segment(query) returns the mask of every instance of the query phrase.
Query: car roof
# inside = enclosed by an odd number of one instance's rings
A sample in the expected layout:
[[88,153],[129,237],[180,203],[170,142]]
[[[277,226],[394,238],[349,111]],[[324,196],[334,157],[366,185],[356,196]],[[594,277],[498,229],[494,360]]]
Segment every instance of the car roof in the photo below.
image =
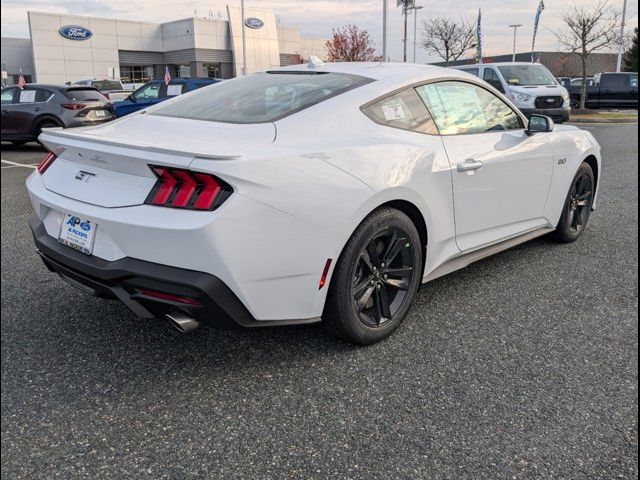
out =
[[469,78],[463,73],[459,73],[447,68],[431,65],[403,63],[383,62],[343,62],[339,63],[325,63],[315,67],[311,67],[307,64],[275,68],[268,71],[283,72],[289,71],[296,72],[304,71],[309,72],[319,72],[338,73],[356,75],[380,81],[383,80],[405,80],[409,82],[416,78],[422,79],[432,77],[436,78],[441,77],[459,76],[462,78]]
[[[170,84],[185,83],[189,82],[194,83],[212,83],[221,81],[221,79],[208,78],[196,77],[192,78],[188,77],[180,77],[178,78],[172,78]],[[148,82],[146,84],[164,83],[166,82],[162,79],[156,79]]]
[[[86,89],[97,90],[95,87],[87,85],[58,85],[54,84],[34,83],[29,83],[24,86],[29,87],[44,88],[55,89],[65,91],[70,89],[74,90],[81,89]],[[13,85],[9,85],[5,88],[17,87],[17,83]]]

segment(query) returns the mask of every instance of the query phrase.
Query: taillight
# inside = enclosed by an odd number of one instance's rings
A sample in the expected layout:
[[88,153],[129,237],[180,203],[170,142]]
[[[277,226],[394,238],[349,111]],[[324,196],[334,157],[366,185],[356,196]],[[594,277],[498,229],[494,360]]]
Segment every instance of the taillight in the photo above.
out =
[[55,160],[58,157],[52,152],[48,152],[45,156],[39,163],[37,167],[37,169],[38,173],[42,175],[51,165]]
[[70,103],[66,104],[61,104],[62,107],[66,109],[73,110],[75,111],[84,109],[86,106],[85,104],[73,103]]
[[213,175],[168,167],[150,166],[158,179],[144,204],[174,208],[210,211],[220,206],[231,194],[233,190],[230,186]]

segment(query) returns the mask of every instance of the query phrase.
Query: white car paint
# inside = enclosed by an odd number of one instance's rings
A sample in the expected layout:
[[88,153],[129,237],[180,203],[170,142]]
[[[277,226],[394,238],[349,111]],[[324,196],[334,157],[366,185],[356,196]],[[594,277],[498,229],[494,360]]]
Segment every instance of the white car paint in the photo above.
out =
[[[523,130],[464,136],[439,137],[390,128],[375,123],[359,110],[366,103],[405,86],[448,79],[487,85],[462,72],[427,66],[387,64],[325,64],[318,70],[367,76],[373,82],[270,124],[234,125],[149,115],[142,111],[97,127],[46,131],[39,139],[59,157],[43,175],[35,173],[26,180],[33,207],[51,237],[56,238],[66,212],[91,220],[98,225],[93,256],[109,261],[130,258],[212,274],[224,281],[258,321],[318,319],[322,314],[328,288],[317,289],[326,259],[333,259],[332,268],[357,225],[379,206],[398,201],[415,206],[424,218],[428,233],[424,280],[434,278],[443,267],[466,254],[543,228],[552,229],[557,226],[571,181],[581,163],[592,155],[600,165],[600,147],[590,133],[571,127],[558,127],[551,133],[529,135]],[[185,211],[142,204],[156,181],[147,164],[175,166],[214,174],[233,186],[234,194],[214,212]],[[471,158],[484,162],[483,168],[471,174],[457,172],[457,165]],[[86,169],[97,175],[91,182],[74,182],[77,171]],[[304,65],[281,70],[305,70]]]

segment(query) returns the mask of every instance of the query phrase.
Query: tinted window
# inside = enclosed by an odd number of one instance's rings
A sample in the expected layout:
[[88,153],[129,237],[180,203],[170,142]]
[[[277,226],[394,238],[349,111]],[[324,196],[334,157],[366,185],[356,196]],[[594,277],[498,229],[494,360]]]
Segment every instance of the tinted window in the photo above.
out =
[[65,92],[65,96],[70,100],[75,101],[93,101],[108,102],[108,100],[97,90],[93,88],[72,88],[74,89],[69,89]]
[[500,79],[496,71],[491,68],[485,68],[484,73],[484,80],[495,88],[499,90],[500,92],[505,93],[504,88]]
[[137,100],[156,99],[160,97],[160,89],[163,84],[158,83],[156,84],[149,84],[142,87],[133,94],[134,99]]
[[543,65],[537,64],[532,64],[528,65],[511,65],[498,67],[506,82],[511,85],[530,86],[547,86],[556,85],[557,83],[551,73]]
[[609,74],[602,76],[601,84],[602,88],[623,89],[629,87],[629,80],[627,75]]
[[632,88],[638,88],[638,75],[631,75],[630,78],[630,83]]
[[97,81],[92,81],[90,85],[97,89],[102,91],[111,90],[123,90],[122,85],[120,82],[113,80],[101,80]]
[[1,103],[2,105],[6,105],[14,103],[14,96],[18,89],[14,88],[8,88],[1,91]]
[[37,88],[26,88],[19,91],[18,99],[18,103],[38,103],[47,101],[52,94],[49,90]]
[[474,68],[472,69],[461,69],[461,71],[468,73],[477,77],[479,77],[479,68]]
[[420,97],[412,87],[363,107],[362,111],[370,118],[377,123],[390,127],[422,133],[437,135],[438,131],[432,118]]
[[373,80],[358,76],[332,73],[310,73],[303,71],[293,72],[269,72],[228,80],[207,88],[203,88],[179,101],[161,105],[151,113],[155,115],[230,123],[246,124],[272,122],[280,119],[370,82]]
[[505,103],[499,98],[490,92],[476,85],[460,82],[443,82],[419,87],[417,90],[431,112],[442,135],[474,134],[495,131],[502,131],[520,129],[525,128],[519,116]]

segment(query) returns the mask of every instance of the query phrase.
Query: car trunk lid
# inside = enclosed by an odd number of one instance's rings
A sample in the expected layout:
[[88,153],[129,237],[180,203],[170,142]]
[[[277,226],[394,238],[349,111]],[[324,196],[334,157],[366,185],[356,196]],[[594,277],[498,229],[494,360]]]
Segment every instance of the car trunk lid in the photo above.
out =
[[95,127],[67,130],[55,129],[44,132],[40,137],[40,141],[59,157],[43,176],[43,182],[48,190],[79,201],[110,208],[139,205],[144,203],[156,181],[156,177],[149,165],[188,169],[197,158],[212,161],[227,161],[240,158],[247,149],[256,148],[260,149],[270,146],[276,137],[274,124],[233,125],[138,114]]

